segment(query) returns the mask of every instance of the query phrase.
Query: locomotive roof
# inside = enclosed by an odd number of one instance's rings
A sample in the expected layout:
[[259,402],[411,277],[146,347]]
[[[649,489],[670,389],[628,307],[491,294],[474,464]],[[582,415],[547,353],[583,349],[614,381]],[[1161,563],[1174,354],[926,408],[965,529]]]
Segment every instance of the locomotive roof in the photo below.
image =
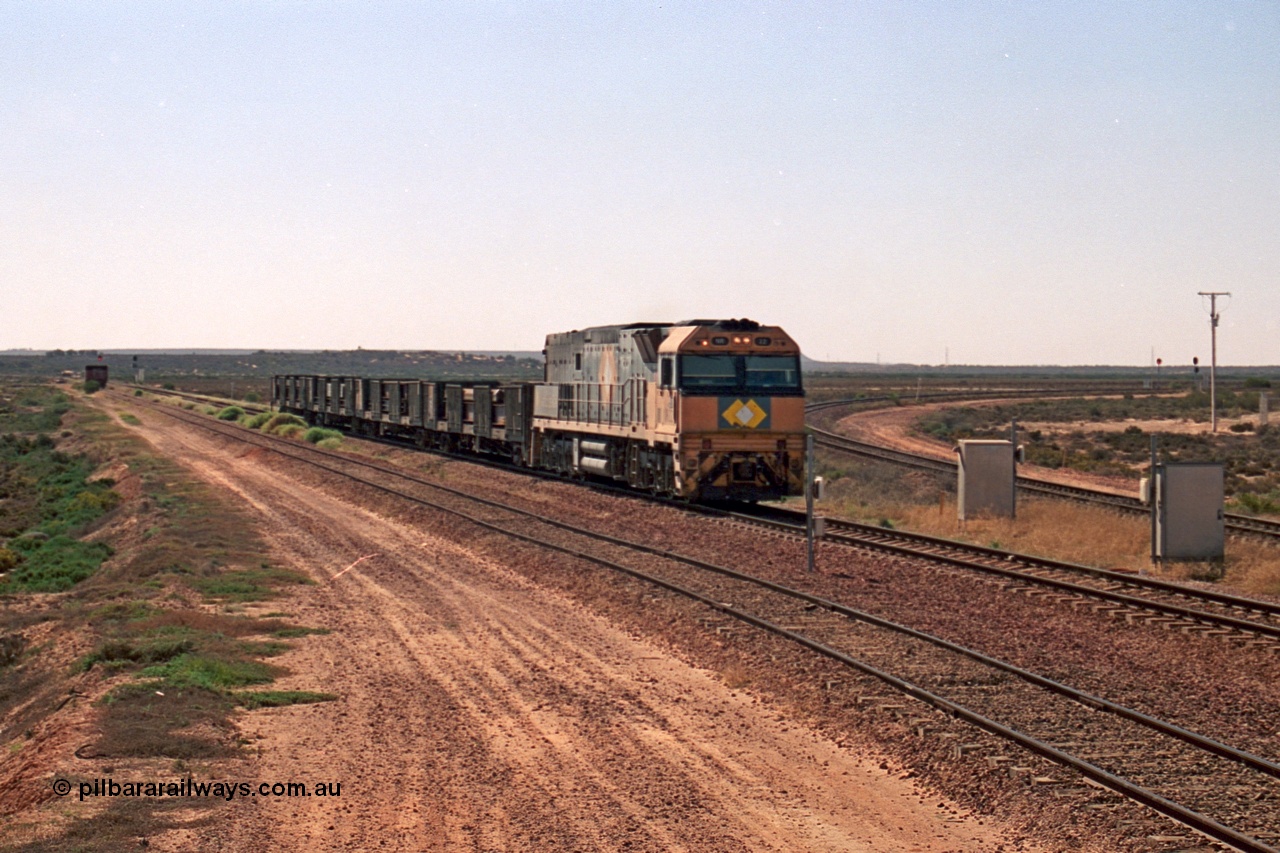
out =
[[700,319],[683,321],[675,325],[682,326],[712,326],[727,331],[755,331],[761,327],[761,323],[745,318],[740,319]]
[[588,332],[602,330],[629,330],[649,328],[664,328],[698,326],[706,326],[713,327],[727,331],[754,331],[760,328],[762,324],[746,318],[739,319],[695,319],[676,322],[635,322],[624,324],[587,327],[580,330],[575,329],[561,334],[573,334],[579,332]]

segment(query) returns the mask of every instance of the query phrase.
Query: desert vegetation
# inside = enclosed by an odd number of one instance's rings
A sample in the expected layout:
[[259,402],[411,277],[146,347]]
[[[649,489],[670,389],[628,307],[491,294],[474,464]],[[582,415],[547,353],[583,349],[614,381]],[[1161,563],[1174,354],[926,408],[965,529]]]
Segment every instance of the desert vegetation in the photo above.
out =
[[[68,696],[83,695],[97,706],[90,752],[122,760],[166,758],[180,772],[184,762],[237,754],[241,748],[231,721],[234,710],[333,699],[329,693],[272,689],[272,681],[285,671],[272,660],[312,630],[289,622],[284,613],[255,616],[244,608],[311,581],[266,560],[245,519],[174,463],[152,454],[148,446],[114,419],[49,388],[0,389],[0,538],[0,598],[0,748],[13,755],[56,730]],[[123,845],[163,819],[159,811],[122,802],[109,805],[105,812],[66,825],[59,836],[23,849],[64,851],[92,838],[97,849]],[[38,799],[49,797],[47,780],[31,780]]]
[[[893,528],[903,529],[1041,556],[1097,566],[1151,572],[1149,521],[1142,517],[1124,515],[1106,509],[1050,499],[1021,499],[1015,519],[971,519],[962,524],[957,518],[954,476],[912,470],[886,463],[862,460],[841,453],[819,452],[819,473],[829,481],[827,497],[817,508],[820,513]],[[1223,567],[1192,563],[1170,563],[1158,571],[1170,579],[1217,579],[1222,568],[1224,584],[1251,594],[1280,595],[1280,557],[1274,544],[1229,536],[1225,563]]]
[[[1006,438],[1013,417],[1027,427],[1019,433],[1029,464],[1130,477],[1144,476],[1150,461],[1151,435],[1156,434],[1160,460],[1176,462],[1221,461],[1224,466],[1226,491],[1233,511],[1267,514],[1280,513],[1280,428],[1255,426],[1252,420],[1241,420],[1232,427],[1248,423],[1247,429],[1228,429],[1215,434],[1176,430],[1177,421],[1202,423],[1208,419],[1209,403],[1207,394],[1194,392],[1173,396],[1124,397],[1116,399],[1071,399],[1027,401],[1003,405],[950,407],[921,416],[915,427],[919,434],[947,442],[963,439]],[[1221,393],[1219,411],[1222,418],[1245,418],[1258,411],[1258,390]]]
[[91,524],[118,505],[120,498],[109,479],[89,480],[94,467],[91,461],[59,451],[53,434],[70,405],[65,396],[50,389],[33,389],[13,398],[0,418],[0,535],[0,594],[17,590],[45,592],[62,591],[91,575],[112,552],[104,543],[83,541],[81,537]]

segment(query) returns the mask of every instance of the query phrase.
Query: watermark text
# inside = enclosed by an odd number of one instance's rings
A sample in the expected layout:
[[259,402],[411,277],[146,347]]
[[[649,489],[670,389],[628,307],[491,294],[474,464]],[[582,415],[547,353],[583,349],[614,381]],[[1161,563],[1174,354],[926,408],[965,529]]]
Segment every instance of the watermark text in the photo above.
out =
[[54,779],[52,785],[55,795],[66,796],[78,791],[79,800],[100,797],[161,798],[166,797],[212,798],[230,801],[253,797],[341,797],[342,783],[325,780],[277,782],[197,781],[190,777],[176,780],[146,780],[132,779],[121,781],[108,777],[81,781],[75,783],[63,778]]

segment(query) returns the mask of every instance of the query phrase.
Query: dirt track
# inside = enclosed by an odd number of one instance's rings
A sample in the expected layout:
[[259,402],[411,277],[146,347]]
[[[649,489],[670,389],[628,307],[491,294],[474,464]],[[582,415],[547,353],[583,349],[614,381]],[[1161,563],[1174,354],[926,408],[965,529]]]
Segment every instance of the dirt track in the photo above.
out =
[[[332,490],[316,490],[256,449],[229,455],[225,443],[149,412],[139,434],[254,510],[277,558],[310,574],[319,584],[271,606],[334,633],[309,638],[278,661],[294,672],[276,686],[337,692],[340,702],[247,713],[242,726],[256,756],[227,771],[241,781],[340,781],[341,799],[253,799],[229,804],[199,834],[200,849],[709,850],[979,851],[1029,849],[881,768],[880,757],[853,753],[650,643],[628,636],[585,608],[478,552],[463,530],[443,536],[367,510]],[[180,832],[152,840],[152,849],[188,849],[194,840]]]
[[[929,412],[957,406],[955,402],[943,402],[887,409],[876,409],[853,413],[838,420],[832,431],[867,443],[932,457],[954,463],[956,458],[952,444],[929,439],[911,433],[912,424]],[[1102,490],[1125,496],[1135,495],[1137,487],[1136,482],[1120,477],[1024,464],[1018,467],[1021,475],[1070,486]],[[1016,400],[983,400],[963,403],[968,406],[989,406],[1020,402]],[[1024,429],[1030,429],[1031,425],[1019,424]]]

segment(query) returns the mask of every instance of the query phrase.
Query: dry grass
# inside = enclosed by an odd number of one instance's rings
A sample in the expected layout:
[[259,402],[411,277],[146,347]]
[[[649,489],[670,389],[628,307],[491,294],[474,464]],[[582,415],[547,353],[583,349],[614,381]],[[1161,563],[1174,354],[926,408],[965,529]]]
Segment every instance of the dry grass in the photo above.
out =
[[[1146,572],[1154,576],[1175,580],[1198,579],[1215,576],[1218,568],[1201,563],[1170,563],[1154,570],[1150,560],[1150,525],[1148,519],[1063,501],[1030,499],[1019,502],[1017,519],[974,519],[958,522],[955,499],[949,495],[930,505],[915,503],[896,503],[850,508],[832,507],[826,511],[865,519],[888,518],[895,527],[1050,558],[1096,566]],[[1280,595],[1280,548],[1260,541],[1233,536],[1227,538],[1224,585],[1252,594]]]
[[[819,454],[822,473],[829,478],[830,490],[818,510],[830,516],[877,524],[887,523],[893,527],[1087,565],[1147,572],[1158,577],[1181,580],[1216,578],[1219,569],[1202,563],[1171,563],[1154,570],[1150,560],[1150,524],[1147,518],[1061,500],[1024,498],[1019,501],[1017,520],[971,519],[963,525],[957,519],[954,477],[915,472],[885,463],[865,461],[838,454]],[[1218,585],[1225,590],[1246,594],[1280,595],[1280,546],[1249,538],[1229,536],[1226,543],[1225,576]]]
[[732,690],[737,690],[745,687],[751,684],[753,680],[753,676],[748,668],[737,663],[731,663],[720,672],[721,677],[726,686]]

